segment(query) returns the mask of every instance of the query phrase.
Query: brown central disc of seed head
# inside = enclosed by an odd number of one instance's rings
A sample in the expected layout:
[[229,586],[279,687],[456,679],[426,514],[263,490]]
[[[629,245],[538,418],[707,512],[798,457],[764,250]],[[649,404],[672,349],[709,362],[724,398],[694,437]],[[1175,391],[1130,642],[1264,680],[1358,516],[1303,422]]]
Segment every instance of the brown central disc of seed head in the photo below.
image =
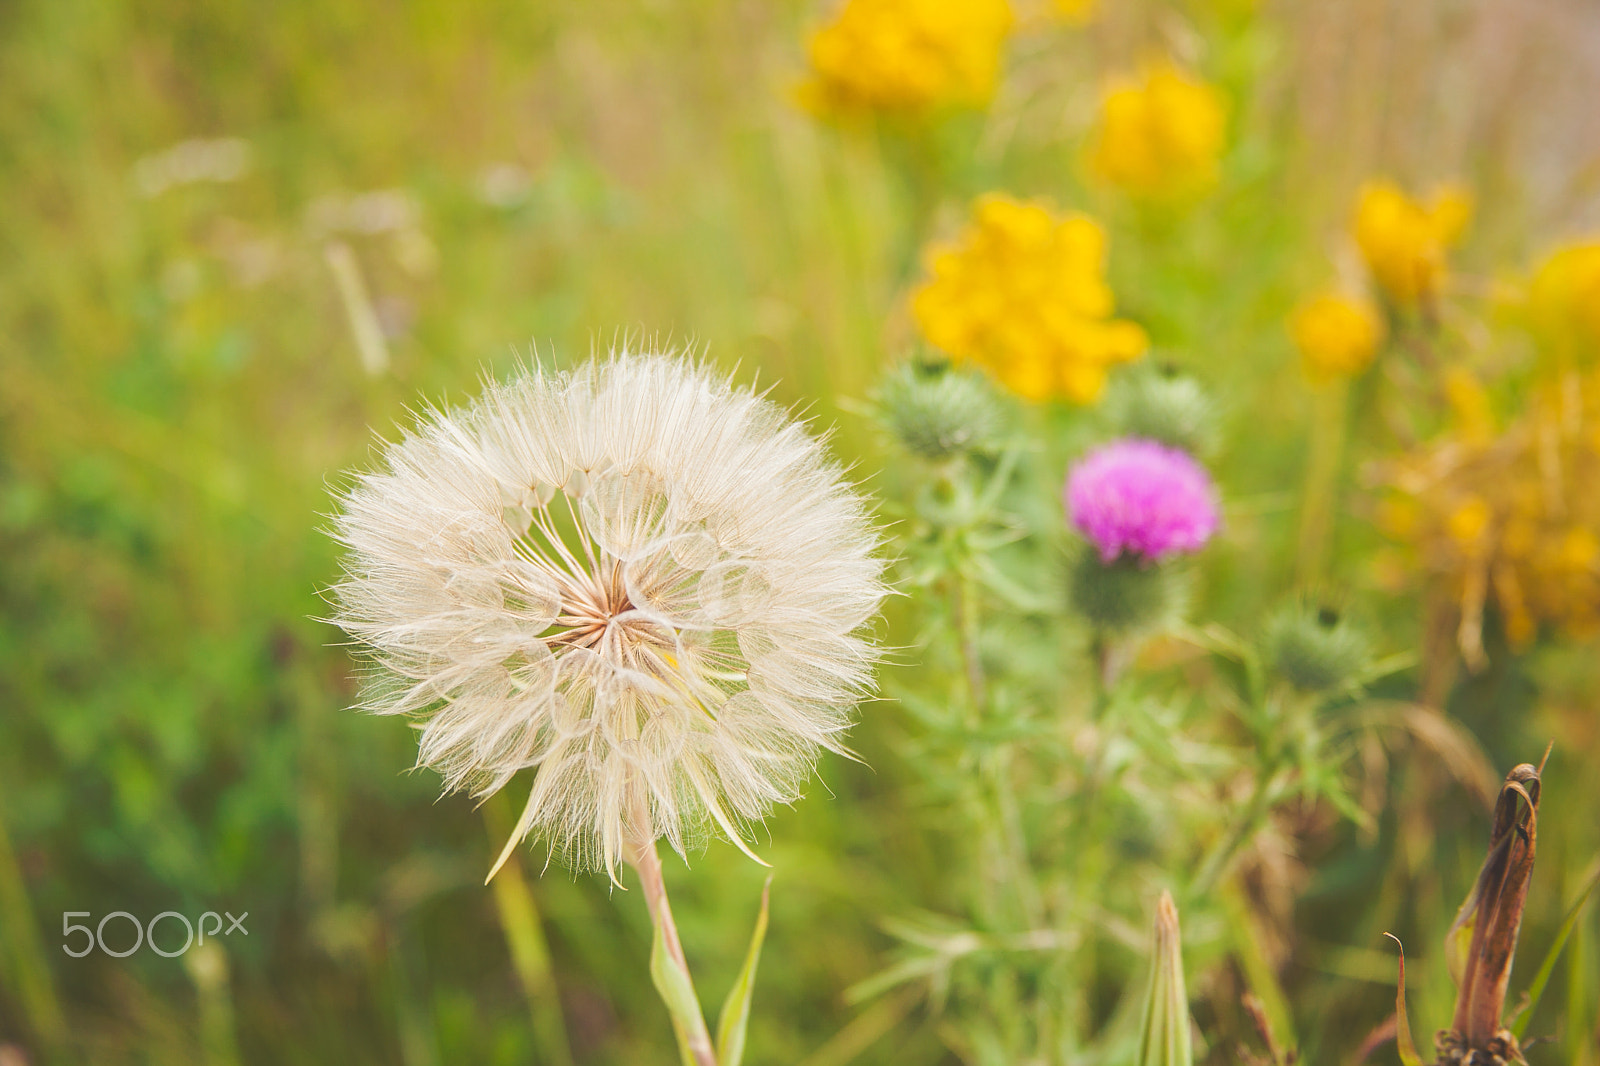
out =
[[657,625],[638,615],[627,617],[636,608],[627,592],[620,562],[599,562],[580,580],[563,583],[561,610],[555,622],[561,631],[545,639],[553,647],[559,645],[596,650],[609,633],[632,640],[664,645]]

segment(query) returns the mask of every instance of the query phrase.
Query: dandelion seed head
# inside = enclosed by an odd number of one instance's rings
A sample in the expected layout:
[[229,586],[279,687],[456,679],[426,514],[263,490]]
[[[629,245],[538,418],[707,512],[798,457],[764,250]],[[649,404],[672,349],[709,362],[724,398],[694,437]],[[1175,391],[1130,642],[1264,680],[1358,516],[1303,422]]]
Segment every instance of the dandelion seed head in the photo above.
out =
[[854,702],[871,692],[876,648],[862,633],[884,596],[878,538],[863,503],[817,441],[775,404],[689,360],[625,352],[566,373],[534,369],[497,384],[463,410],[430,413],[344,494],[334,533],[348,550],[346,579],[335,588],[336,621],[368,650],[362,707],[420,719],[419,763],[438,770],[446,788],[487,796],[525,769],[538,768],[517,836],[535,834],[574,867],[616,870],[628,842],[664,838],[680,853],[710,832],[739,839],[776,804],[797,799],[821,749],[840,751]]

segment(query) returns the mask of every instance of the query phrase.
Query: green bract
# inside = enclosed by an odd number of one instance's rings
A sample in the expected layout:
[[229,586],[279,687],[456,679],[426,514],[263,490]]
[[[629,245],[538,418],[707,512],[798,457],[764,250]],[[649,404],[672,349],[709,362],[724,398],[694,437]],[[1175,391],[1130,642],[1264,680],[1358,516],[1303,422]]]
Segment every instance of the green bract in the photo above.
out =
[[1270,667],[1292,686],[1303,691],[1316,692],[1337,688],[1353,680],[1370,657],[1367,639],[1335,610],[1325,607],[1315,609],[1295,607],[1278,612],[1268,623],[1265,644]]
[[1000,414],[998,405],[986,382],[976,374],[950,368],[948,364],[924,365],[909,362],[888,373],[877,397],[885,424],[901,444],[913,454],[935,463],[963,454],[988,450],[999,436]]

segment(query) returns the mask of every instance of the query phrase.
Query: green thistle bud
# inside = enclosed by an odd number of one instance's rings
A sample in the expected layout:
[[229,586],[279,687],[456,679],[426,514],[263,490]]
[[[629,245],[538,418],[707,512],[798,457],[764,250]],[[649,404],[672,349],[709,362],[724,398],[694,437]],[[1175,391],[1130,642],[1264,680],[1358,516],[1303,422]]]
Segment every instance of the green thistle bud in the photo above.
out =
[[892,370],[883,381],[877,399],[884,424],[909,452],[934,463],[963,454],[987,451],[999,436],[1001,416],[998,404],[986,382],[978,375],[953,369],[947,364],[906,363]]
[[1369,659],[1369,647],[1366,638],[1335,610],[1325,606],[1314,609],[1296,606],[1280,612],[1268,622],[1265,637],[1265,650],[1272,669],[1298,690],[1316,692],[1337,688],[1353,680]]
[[1165,370],[1149,370],[1124,378],[1110,398],[1110,413],[1120,434],[1154,440],[1196,455],[1207,454],[1215,444],[1216,416],[1213,403],[1196,379]]
[[1142,1016],[1137,1066],[1193,1066],[1191,1025],[1181,953],[1181,933],[1177,911],[1170,893],[1164,892],[1158,904],[1155,922],[1151,974]]
[[1185,590],[1179,574],[1171,568],[1154,564],[1137,556],[1126,554],[1109,563],[1102,562],[1097,552],[1087,547],[1072,560],[1068,578],[1068,591],[1071,605],[1099,630],[1114,632],[1145,631],[1159,628],[1182,613]]

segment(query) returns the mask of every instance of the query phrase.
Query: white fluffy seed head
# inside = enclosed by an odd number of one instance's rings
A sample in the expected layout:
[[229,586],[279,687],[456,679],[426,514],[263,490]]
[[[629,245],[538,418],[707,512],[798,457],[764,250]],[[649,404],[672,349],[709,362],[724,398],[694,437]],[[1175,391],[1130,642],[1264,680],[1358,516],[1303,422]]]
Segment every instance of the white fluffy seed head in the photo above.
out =
[[877,649],[862,634],[884,595],[878,537],[864,504],[815,440],[779,407],[684,357],[624,352],[569,372],[525,371],[459,411],[432,413],[384,454],[383,470],[359,476],[342,499],[334,534],[348,549],[345,580],[333,589],[337,622],[368,650],[362,707],[419,719],[419,763],[440,771],[446,787],[488,796],[525,768],[538,768],[515,840],[533,832],[574,867],[616,870],[630,844],[664,837],[680,853],[709,831],[740,839],[773,805],[796,800],[821,748],[840,750],[854,703],[871,691]]

